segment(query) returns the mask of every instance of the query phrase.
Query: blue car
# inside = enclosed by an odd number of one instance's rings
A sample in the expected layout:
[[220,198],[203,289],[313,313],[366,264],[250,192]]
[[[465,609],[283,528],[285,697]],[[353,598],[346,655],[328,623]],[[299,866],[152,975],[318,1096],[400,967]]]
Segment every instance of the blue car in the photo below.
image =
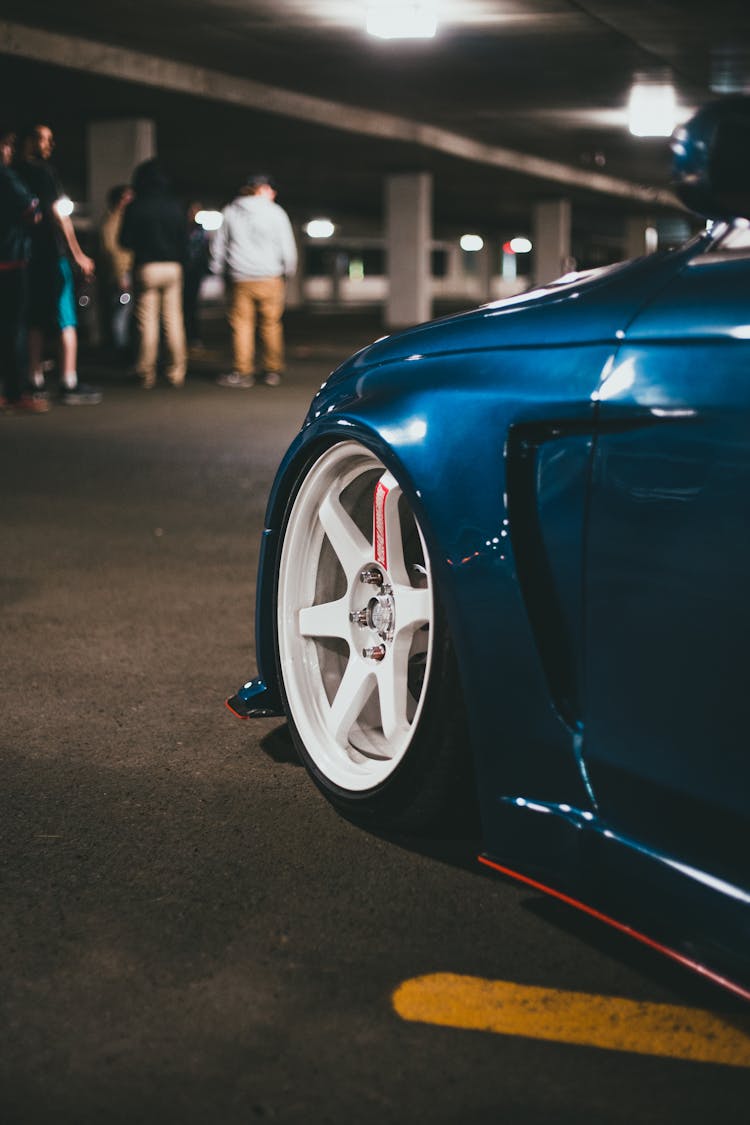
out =
[[257,641],[259,672],[227,702],[239,716],[283,714],[311,779],[344,815],[366,825],[408,833],[441,825],[475,798],[481,817],[484,863],[587,910],[750,1000],[750,749],[750,288],[750,98],[731,98],[706,107],[673,138],[677,190],[687,205],[712,220],[706,231],[679,250],[565,278],[522,295],[385,338],[352,356],[322,386],[281,466],[268,503],[258,584]]

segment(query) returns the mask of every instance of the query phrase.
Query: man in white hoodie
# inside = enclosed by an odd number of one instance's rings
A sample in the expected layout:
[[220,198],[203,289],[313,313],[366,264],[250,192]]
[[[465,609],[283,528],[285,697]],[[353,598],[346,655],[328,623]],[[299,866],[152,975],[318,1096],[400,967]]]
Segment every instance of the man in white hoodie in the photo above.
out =
[[285,280],[296,272],[297,250],[291,223],[285,211],[275,202],[276,190],[270,177],[263,173],[250,176],[236,198],[223,211],[223,223],[213,238],[210,271],[226,276],[230,286],[229,321],[232,330],[234,369],[216,380],[222,386],[247,388],[255,385],[255,335],[257,319],[260,357],[259,372],[265,384],[276,386],[280,383],[284,358],[283,330],[281,321],[285,302]]

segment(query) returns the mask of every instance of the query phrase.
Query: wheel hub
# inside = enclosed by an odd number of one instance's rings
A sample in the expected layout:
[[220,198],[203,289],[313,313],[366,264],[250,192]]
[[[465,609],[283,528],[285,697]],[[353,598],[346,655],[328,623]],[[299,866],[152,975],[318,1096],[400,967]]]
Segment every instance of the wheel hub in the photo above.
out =
[[382,592],[370,600],[367,611],[369,627],[375,631],[383,641],[390,642],[393,638],[395,623],[395,603],[391,588],[384,585]]

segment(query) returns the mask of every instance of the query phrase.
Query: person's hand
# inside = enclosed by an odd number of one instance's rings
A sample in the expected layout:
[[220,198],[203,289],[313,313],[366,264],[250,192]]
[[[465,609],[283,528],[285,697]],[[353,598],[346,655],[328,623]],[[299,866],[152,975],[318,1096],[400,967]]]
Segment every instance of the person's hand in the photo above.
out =
[[86,281],[92,281],[95,275],[96,269],[94,260],[88,256],[82,253],[76,260],[79,267]]

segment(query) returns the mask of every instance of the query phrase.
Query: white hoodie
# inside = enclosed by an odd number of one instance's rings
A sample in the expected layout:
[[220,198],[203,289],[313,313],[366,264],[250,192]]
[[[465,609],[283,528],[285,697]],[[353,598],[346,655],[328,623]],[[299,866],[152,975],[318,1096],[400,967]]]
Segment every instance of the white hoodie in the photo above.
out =
[[234,281],[274,278],[280,276],[289,277],[295,273],[297,265],[297,251],[291,223],[286,213],[278,204],[263,196],[240,196],[223,209],[223,224],[213,237],[211,253],[211,272],[221,274],[227,270]]

